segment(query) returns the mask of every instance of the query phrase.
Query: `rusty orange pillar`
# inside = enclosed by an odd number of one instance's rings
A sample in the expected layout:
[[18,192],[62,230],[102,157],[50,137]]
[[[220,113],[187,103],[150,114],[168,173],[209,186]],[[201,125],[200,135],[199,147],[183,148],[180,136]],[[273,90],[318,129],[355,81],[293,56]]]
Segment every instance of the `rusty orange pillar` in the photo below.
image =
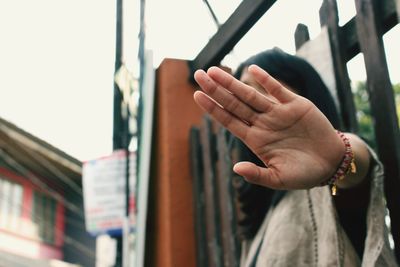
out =
[[190,267],[196,265],[195,244],[192,179],[190,164],[190,158],[189,135],[191,126],[200,124],[203,113],[198,106],[194,103],[193,96],[196,86],[189,82],[188,78],[189,72],[187,61],[171,59],[163,60],[157,71],[156,81],[155,122],[152,158],[152,170],[149,197],[149,213],[147,229],[146,252],[146,266],[173,267]]

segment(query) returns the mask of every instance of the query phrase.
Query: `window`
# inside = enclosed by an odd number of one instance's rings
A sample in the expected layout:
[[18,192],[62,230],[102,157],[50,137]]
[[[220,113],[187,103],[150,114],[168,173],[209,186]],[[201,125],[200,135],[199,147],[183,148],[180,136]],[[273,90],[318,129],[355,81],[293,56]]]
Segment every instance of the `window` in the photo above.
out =
[[19,184],[10,181],[0,176],[0,228],[13,231],[19,231],[21,224],[22,207],[23,191],[23,187]]
[[55,237],[55,229],[56,207],[56,201],[48,195],[35,191],[34,194],[32,216],[32,221],[36,224],[37,228],[37,237],[43,241],[47,243],[53,244]]

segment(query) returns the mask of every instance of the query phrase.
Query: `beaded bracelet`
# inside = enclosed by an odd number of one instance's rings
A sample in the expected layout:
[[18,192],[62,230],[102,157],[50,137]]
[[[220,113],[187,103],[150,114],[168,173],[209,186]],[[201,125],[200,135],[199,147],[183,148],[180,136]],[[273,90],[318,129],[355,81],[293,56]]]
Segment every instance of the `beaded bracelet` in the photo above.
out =
[[332,196],[337,194],[337,181],[344,179],[347,174],[352,173],[356,173],[356,167],[354,158],[354,154],[349,140],[342,132],[338,131],[337,132],[337,133],[342,140],[345,145],[345,152],[342,160],[337,170],[333,176],[326,181],[321,184],[321,186],[328,185],[332,186],[331,187]]

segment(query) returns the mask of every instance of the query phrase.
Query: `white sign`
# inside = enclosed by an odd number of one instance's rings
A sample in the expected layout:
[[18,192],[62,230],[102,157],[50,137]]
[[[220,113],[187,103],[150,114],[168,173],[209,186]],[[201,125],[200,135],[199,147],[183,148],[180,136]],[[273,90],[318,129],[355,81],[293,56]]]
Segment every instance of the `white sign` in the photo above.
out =
[[118,70],[114,76],[114,79],[123,94],[123,99],[125,103],[128,103],[131,95],[131,90],[136,88],[138,87],[137,83],[138,83],[137,79],[135,79],[131,73],[124,64]]
[[[91,234],[96,235],[107,233],[111,235],[120,235],[123,224],[123,218],[125,217],[126,197],[125,191],[126,177],[126,152],[123,150],[116,150],[112,155],[85,162],[82,169],[83,181],[84,205],[86,229]],[[135,225],[135,209],[136,205],[135,201],[136,179],[136,155],[131,152],[129,161],[130,185],[130,211],[131,225]]]

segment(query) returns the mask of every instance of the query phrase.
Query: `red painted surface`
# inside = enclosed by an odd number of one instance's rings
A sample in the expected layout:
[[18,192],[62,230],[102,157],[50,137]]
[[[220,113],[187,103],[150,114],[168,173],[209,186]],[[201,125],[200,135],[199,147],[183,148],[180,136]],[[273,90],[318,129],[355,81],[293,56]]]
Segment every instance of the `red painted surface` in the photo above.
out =
[[22,211],[22,218],[27,220],[31,220],[32,211],[33,199],[33,189],[28,184],[24,184],[26,185],[23,185],[23,199],[22,206],[23,204]]
[[61,247],[64,243],[65,223],[65,219],[64,215],[65,215],[64,207],[61,203],[57,203],[56,214],[56,219],[55,226],[56,230],[55,235],[55,245],[59,247]]
[[26,178],[18,175],[6,168],[0,167],[0,176],[13,182],[20,184],[23,188],[23,196],[21,216],[21,222],[22,224],[18,232],[4,229],[0,229],[0,250],[1,250],[28,257],[34,258],[59,259],[63,258],[62,248],[65,230],[64,227],[64,208],[61,203],[57,203],[56,211],[55,234],[55,240],[54,245],[50,245],[43,242],[34,237],[30,230],[34,224],[32,220],[33,198],[34,190],[44,192],[41,189]]
[[0,167],[0,175],[4,177],[5,178],[20,184],[22,185],[26,185],[30,184],[29,180],[23,177],[16,174],[10,170],[7,169],[3,167]]
[[40,243],[39,258],[53,259],[57,259],[62,260],[63,258],[63,253],[61,249],[62,248],[57,248],[53,246],[47,245],[42,243],[41,245]]

